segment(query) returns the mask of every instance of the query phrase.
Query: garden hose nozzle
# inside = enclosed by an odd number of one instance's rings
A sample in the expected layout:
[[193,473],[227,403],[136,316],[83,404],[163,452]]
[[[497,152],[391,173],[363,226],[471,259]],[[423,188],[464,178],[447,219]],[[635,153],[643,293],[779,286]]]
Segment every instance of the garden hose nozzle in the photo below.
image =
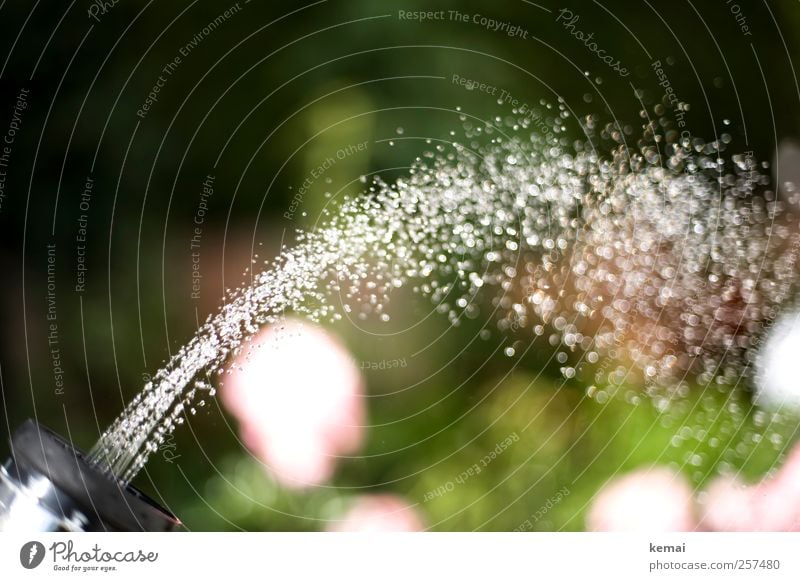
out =
[[0,469],[0,531],[18,532],[73,531],[170,531],[180,525],[180,521],[135,487],[120,482],[88,461],[86,455],[53,432],[29,419],[16,430],[11,440],[11,457]]

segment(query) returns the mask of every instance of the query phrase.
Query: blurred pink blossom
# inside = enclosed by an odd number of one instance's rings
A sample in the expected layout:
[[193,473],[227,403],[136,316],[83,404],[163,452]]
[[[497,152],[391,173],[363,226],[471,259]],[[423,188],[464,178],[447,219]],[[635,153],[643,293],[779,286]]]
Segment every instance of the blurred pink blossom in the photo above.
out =
[[224,404],[238,420],[243,442],[266,464],[277,479],[286,486],[300,488],[320,484],[330,477],[334,469],[336,455],[356,452],[362,441],[365,413],[362,395],[362,381],[359,372],[345,348],[327,332],[308,323],[288,319],[281,324],[272,326],[260,333],[235,361],[221,391],[221,398]]
[[752,486],[746,486],[733,477],[720,477],[711,484],[707,490],[703,504],[702,525],[712,530],[739,531],[800,531],[800,445],[790,453],[782,467],[774,477]]
[[374,495],[363,495],[356,498],[341,520],[330,526],[328,530],[343,532],[409,532],[420,531],[424,529],[423,521],[416,509],[398,496],[387,494],[378,494]]
[[739,479],[729,476],[716,477],[696,501],[688,483],[682,476],[664,468],[637,471],[610,482],[595,496],[587,518],[587,529],[599,531],[677,531],[700,530],[723,531],[800,531],[800,445],[789,454],[780,470],[772,477],[754,485],[745,485]]
[[587,517],[587,529],[595,531],[663,532],[670,531],[690,531],[696,527],[693,512],[692,491],[689,485],[681,475],[666,468],[655,467],[636,471],[608,483],[603,488],[595,497]]

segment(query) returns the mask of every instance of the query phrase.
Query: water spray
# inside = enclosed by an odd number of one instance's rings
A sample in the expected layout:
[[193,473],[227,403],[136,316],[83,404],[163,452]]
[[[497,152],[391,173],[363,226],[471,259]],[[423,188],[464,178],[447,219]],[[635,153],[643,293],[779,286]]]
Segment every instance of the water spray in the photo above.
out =
[[16,430],[11,440],[11,457],[0,469],[0,531],[13,532],[140,531],[164,532],[173,530],[181,524],[176,517],[132,485],[121,482],[89,461],[84,453],[53,432],[29,419]]
[[[389,184],[377,179],[364,194],[325,211],[319,228],[303,232],[245,286],[230,292],[223,304],[133,398],[86,455],[34,422],[25,423],[12,440],[13,455],[0,476],[0,529],[55,530],[170,530],[179,522],[129,483],[176,427],[198,412],[222,383],[230,360],[248,352],[250,338],[266,325],[276,325],[287,311],[316,323],[373,317],[389,322],[389,293],[404,286],[429,299],[453,326],[480,315],[481,304],[491,303],[499,317],[497,328],[528,334],[503,353],[514,358],[543,343],[554,350],[567,380],[587,369],[598,383],[619,384],[637,375],[659,410],[682,394],[682,377],[695,376],[701,385],[732,389],[746,373],[769,314],[797,293],[797,218],[785,208],[800,203],[800,193],[792,186],[780,201],[752,155],[721,156],[731,138],[726,133],[713,142],[673,137],[662,141],[656,121],[647,126],[638,151],[629,151],[622,127],[587,116],[582,125],[594,138],[571,147],[563,137],[567,109],[560,103],[559,116],[546,134],[530,132],[528,119],[485,128],[464,124],[464,137],[470,147],[455,142],[418,158],[408,175]],[[630,363],[630,369],[591,367],[602,357]]]

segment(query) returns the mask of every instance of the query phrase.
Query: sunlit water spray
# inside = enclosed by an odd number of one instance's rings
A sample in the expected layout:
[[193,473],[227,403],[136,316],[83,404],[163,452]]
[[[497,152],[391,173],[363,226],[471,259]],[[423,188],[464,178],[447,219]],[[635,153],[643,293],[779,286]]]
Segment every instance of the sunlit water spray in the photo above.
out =
[[[797,256],[800,246],[795,215],[785,211],[757,161],[747,156],[721,157],[729,136],[710,143],[663,135],[654,121],[635,145],[625,144],[626,131],[613,124],[600,127],[592,116],[581,121],[589,140],[570,143],[564,129],[564,108],[547,131],[533,132],[525,120],[476,126],[466,123],[463,142],[442,146],[418,159],[407,176],[389,184],[377,180],[363,196],[345,201],[318,230],[298,233],[298,240],[256,276],[251,286],[233,291],[224,304],[135,397],[92,449],[92,458],[124,481],[132,479],[166,437],[216,391],[214,377],[263,325],[276,322],[288,311],[319,322],[340,320],[345,314],[389,319],[388,297],[393,288],[408,286],[431,299],[455,326],[464,314],[473,319],[487,303],[501,314],[498,330],[524,330],[530,340],[556,352],[566,378],[603,357],[626,365],[601,370],[598,380],[618,383],[634,369],[659,407],[686,389],[685,375],[725,388],[741,381],[766,325],[795,293]],[[797,203],[797,193],[787,184],[788,203]]]

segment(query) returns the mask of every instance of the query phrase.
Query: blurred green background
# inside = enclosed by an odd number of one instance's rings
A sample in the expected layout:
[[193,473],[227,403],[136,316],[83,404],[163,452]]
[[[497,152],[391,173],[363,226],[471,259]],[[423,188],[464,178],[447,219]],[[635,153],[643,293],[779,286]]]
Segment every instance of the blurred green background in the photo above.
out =
[[[361,175],[398,176],[427,148],[424,138],[449,140],[460,127],[459,111],[482,120],[511,115],[511,107],[491,95],[453,83],[453,75],[498,87],[529,107],[562,99],[578,117],[593,113],[631,125],[634,143],[643,106],[652,114],[664,93],[650,63],[660,59],[678,96],[690,105],[686,127],[701,137],[730,132],[733,150],[750,150],[769,161],[781,141],[798,135],[798,88],[792,60],[800,56],[800,4],[739,2],[748,31],[724,2],[582,2],[570,7],[602,47],[625,63],[631,75],[621,79],[555,21],[560,4],[524,2],[326,1],[306,4],[287,2],[181,2],[121,2],[103,12],[92,3],[0,3],[0,54],[8,55],[0,76],[0,129],[8,127],[20,88],[30,88],[29,104],[13,146],[0,219],[4,279],[2,351],[3,422],[8,428],[31,416],[88,448],[145,381],[219,304],[225,289],[241,285],[252,259],[273,257],[297,227],[312,227],[329,199],[362,191]],[[406,358],[405,369],[365,370],[370,428],[362,458],[341,461],[330,486],[292,493],[278,486],[236,441],[216,403],[175,433],[177,461],[156,455],[135,482],[177,513],[191,530],[318,530],[359,492],[395,492],[414,502],[434,530],[512,530],[565,487],[571,492],[535,523],[535,530],[582,530],[587,503],[609,477],[649,463],[672,464],[700,488],[721,469],[740,470],[753,480],[772,470],[794,438],[797,423],[753,410],[746,385],[734,393],[702,390],[687,382],[687,397],[662,414],[632,385],[598,386],[613,397],[586,397],[596,370],[588,369],[566,382],[545,352],[514,359],[492,355],[501,343],[526,340],[525,331],[472,341],[485,319],[449,331],[446,317],[428,317],[410,332],[378,339],[347,323],[332,328],[360,362]],[[528,36],[512,38],[472,22],[402,20],[399,11],[453,10],[517,24]],[[48,334],[47,244],[56,244],[55,277],[58,338],[65,388],[56,390]],[[202,231],[200,298],[192,298],[192,233],[206,176],[216,177]],[[426,501],[425,494],[452,480],[512,433],[521,438],[486,469],[442,496]],[[394,321],[383,330],[404,328],[423,319],[431,306],[412,293],[401,292],[393,302]],[[338,162],[310,187],[290,219],[292,198],[317,165],[343,147],[366,141],[367,149]],[[76,292],[79,216],[88,213],[85,288]],[[79,206],[88,176],[95,181],[87,213]],[[137,116],[161,75],[163,85],[149,110]],[[233,11],[207,34],[202,31],[228,9]],[[169,74],[163,68],[178,55],[182,62]],[[421,348],[443,332],[445,339]]]

